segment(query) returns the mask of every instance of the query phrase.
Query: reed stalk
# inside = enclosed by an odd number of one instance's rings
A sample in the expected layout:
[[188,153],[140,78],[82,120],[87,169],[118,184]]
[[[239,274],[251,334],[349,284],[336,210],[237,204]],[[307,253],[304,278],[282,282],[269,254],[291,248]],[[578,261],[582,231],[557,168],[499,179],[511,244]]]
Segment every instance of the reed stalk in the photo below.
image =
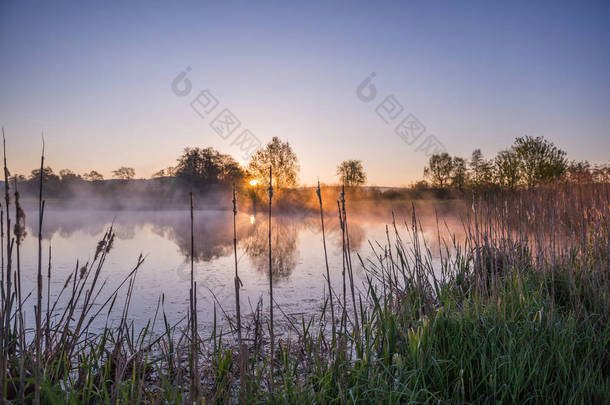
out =
[[271,231],[272,209],[273,190],[272,179],[272,168],[270,165],[269,172],[269,179],[268,196],[269,200],[268,213],[268,238],[269,272],[269,305],[270,325],[269,329],[270,333],[270,348],[269,371],[269,385],[270,393],[273,394],[274,388],[274,364],[275,354],[274,335],[273,296],[273,281],[272,258]]
[[0,368],[0,384],[2,384],[2,397],[6,398],[8,386],[7,371],[9,354],[12,352],[14,345],[11,335],[10,328],[10,320],[12,312],[13,293],[12,292],[12,251],[11,226],[9,208],[10,202],[9,187],[9,172],[7,167],[6,154],[6,142],[4,128],[2,126],[3,146],[3,153],[5,188],[5,199],[6,231],[6,269],[5,273],[6,287],[4,292],[5,304],[3,307],[3,328],[0,334],[1,338],[0,345],[2,353]]
[[326,270],[326,276],[329,294],[330,304],[331,309],[332,339],[334,345],[336,335],[335,312],[334,308],[333,291],[331,282],[329,266],[328,261],[326,241],[324,221],[324,215],[320,184],[319,179],[318,180],[316,192],[318,198],[320,210],[321,228],[324,254]]
[[233,246],[235,271],[234,280],[235,294],[236,316],[239,354],[240,391],[240,402],[244,403],[245,395],[245,381],[247,362],[247,346],[243,343],[242,338],[241,312],[240,303],[240,287],[243,285],[239,277],[238,270],[237,247],[237,234],[236,227],[237,205],[235,184],[233,184],[232,189],[233,221]]
[[[17,312],[16,325],[18,325],[18,331],[17,335],[19,339],[19,349],[21,353],[25,353],[26,348],[25,335],[25,328],[23,310],[23,305],[24,301],[22,296],[21,257],[21,244],[25,237],[25,214],[20,204],[19,193],[17,187],[17,181],[15,178],[14,185],[15,191],[14,195],[15,199],[15,221],[14,232],[16,243],[16,261],[17,267],[15,275],[15,283],[18,303]],[[19,378],[20,382],[19,393],[19,397],[22,402],[25,402],[25,356],[20,356],[19,361]]]
[[194,218],[193,195],[192,190],[189,195],[190,197],[190,290],[189,294],[190,300],[190,326],[191,336],[190,365],[189,370],[191,382],[189,394],[191,403],[197,402],[200,396],[199,391],[200,383],[199,379],[198,358],[198,341],[197,318],[197,286],[194,280]]
[[39,212],[38,229],[38,252],[37,275],[37,292],[36,321],[35,343],[36,347],[35,387],[34,405],[40,404],[40,389],[42,361],[42,337],[41,324],[42,302],[42,292],[43,288],[42,277],[42,230],[45,202],[42,197],[43,193],[44,152],[44,134],[41,139],[43,143],[42,147],[39,182],[39,193],[38,208]]
[[341,199],[339,198],[337,202],[339,222],[341,231],[342,264],[342,306],[341,329],[340,327],[341,334],[346,335],[347,333],[347,291],[346,266],[345,243],[345,234],[342,210],[341,209]]
[[342,218],[342,223],[341,223],[344,242],[344,254],[346,257],[346,263],[348,274],[353,307],[354,317],[354,335],[356,340],[358,340],[359,334],[359,319],[355,296],[355,291],[353,275],[353,271],[351,257],[351,251],[349,235],[349,229],[347,220],[347,216],[345,196],[345,187],[343,184],[340,195]]

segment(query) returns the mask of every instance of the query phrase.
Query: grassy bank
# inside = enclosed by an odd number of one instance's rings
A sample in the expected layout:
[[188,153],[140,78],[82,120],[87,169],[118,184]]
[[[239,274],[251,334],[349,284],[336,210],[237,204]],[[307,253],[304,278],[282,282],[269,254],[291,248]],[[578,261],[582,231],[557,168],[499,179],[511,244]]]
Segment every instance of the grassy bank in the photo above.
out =
[[[463,219],[465,239],[441,239],[442,217],[438,216],[438,239],[433,247],[424,237],[415,207],[388,227],[387,240],[372,244],[371,255],[359,257],[349,249],[349,210],[340,202],[343,248],[343,288],[320,302],[320,312],[299,318],[286,315],[275,305],[275,317],[284,319],[288,330],[273,329],[268,301],[261,301],[254,310],[237,317],[233,308],[199,308],[192,299],[186,320],[173,325],[164,316],[162,298],[156,316],[145,330],[135,330],[130,322],[130,299],[137,293],[137,270],[143,263],[141,257],[120,288],[99,303],[99,292],[104,289],[103,266],[115,238],[111,228],[96,247],[93,261],[77,267],[61,289],[69,304],[56,306],[48,289],[52,274],[43,267],[37,306],[25,308],[19,281],[19,234],[4,222],[2,290],[2,396],[13,402],[70,403],[559,403],[609,403],[610,397],[610,267],[609,186],[605,185],[560,187],[476,196]],[[228,318],[228,327],[203,331],[197,328],[198,311],[215,311],[218,318]],[[107,317],[110,310],[122,313],[120,324],[95,333],[90,327],[93,320]],[[366,271],[368,282],[361,286],[353,286],[353,269],[360,264]],[[162,333],[152,333],[160,323],[164,326]],[[236,297],[239,293],[238,271],[236,267]],[[192,281],[191,298],[198,286]],[[336,202],[324,200],[325,208]],[[321,237],[320,254],[325,254]]]

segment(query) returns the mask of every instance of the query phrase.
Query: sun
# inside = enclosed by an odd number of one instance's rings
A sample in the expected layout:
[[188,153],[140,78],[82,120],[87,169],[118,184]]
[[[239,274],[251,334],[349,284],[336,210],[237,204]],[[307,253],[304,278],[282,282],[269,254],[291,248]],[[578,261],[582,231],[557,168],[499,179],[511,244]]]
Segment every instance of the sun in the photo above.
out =
[[253,179],[249,181],[249,184],[252,186],[256,186],[258,184],[258,180],[257,179]]

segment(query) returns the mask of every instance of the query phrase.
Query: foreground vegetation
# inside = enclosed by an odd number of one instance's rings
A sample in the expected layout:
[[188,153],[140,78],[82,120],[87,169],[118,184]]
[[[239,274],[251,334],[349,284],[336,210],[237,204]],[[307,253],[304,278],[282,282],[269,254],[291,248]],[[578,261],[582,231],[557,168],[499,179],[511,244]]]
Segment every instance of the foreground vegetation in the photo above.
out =
[[[411,218],[390,224],[386,240],[372,245],[372,258],[356,256],[350,248],[349,224],[344,193],[339,194],[338,206],[343,242],[343,289],[326,295],[319,313],[296,319],[283,314],[279,306],[260,303],[251,314],[225,308],[197,308],[197,282],[191,277],[190,301],[187,319],[171,325],[163,313],[163,299],[159,301],[158,314],[144,330],[134,330],[129,311],[131,299],[137,292],[136,274],[143,263],[142,257],[117,290],[104,299],[103,265],[115,242],[112,228],[97,245],[92,261],[78,266],[52,295],[52,264],[42,264],[42,248],[39,242],[38,287],[29,301],[21,287],[20,250],[24,227],[18,192],[11,198],[7,187],[2,215],[2,284],[0,381],[2,397],[14,403],[392,403],[418,402],[443,403],[607,403],[610,399],[610,212],[608,184],[571,185],[479,194],[464,219],[465,239],[441,239],[442,221],[439,217],[438,250],[432,251],[413,210]],[[219,325],[204,331],[198,329],[197,312],[206,310],[228,318],[224,332]],[[320,255],[326,255],[323,208],[332,204],[320,197],[321,231]],[[368,276],[364,286],[356,286],[353,272],[359,261]],[[120,324],[111,326],[108,321],[111,311],[122,313]],[[90,325],[106,316],[106,327],[99,332]],[[237,301],[240,284],[237,262],[234,270]],[[43,222],[44,208],[41,190],[38,221]],[[274,328],[274,320],[284,319],[287,329]],[[269,221],[273,221],[271,209],[276,200],[269,200]],[[320,268],[320,276],[330,278],[330,273]],[[191,233],[191,249],[197,236]]]

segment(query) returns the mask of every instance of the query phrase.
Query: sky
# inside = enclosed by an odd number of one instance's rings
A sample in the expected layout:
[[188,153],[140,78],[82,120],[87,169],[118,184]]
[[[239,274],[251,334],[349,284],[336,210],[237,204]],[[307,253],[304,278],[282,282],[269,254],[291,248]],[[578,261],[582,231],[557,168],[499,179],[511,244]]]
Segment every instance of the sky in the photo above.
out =
[[[518,135],[543,136],[568,152],[568,158],[608,164],[610,156],[610,2],[300,2],[126,2],[0,2],[0,124],[4,126],[10,172],[27,174],[39,164],[42,131],[45,139],[46,161],[56,172],[66,167],[80,174],[94,169],[108,178],[120,166],[134,167],[137,177],[145,177],[174,164],[185,147],[213,147],[245,164],[251,148],[241,149],[239,139],[258,139],[263,145],[276,136],[289,142],[300,159],[300,183],[337,182],[336,166],[345,159],[361,159],[371,185],[404,186],[420,179],[432,149],[466,157],[477,147],[488,157],[509,146]],[[395,128],[416,118],[419,130],[402,140]],[[219,125],[229,111],[239,127]],[[362,82],[373,74],[374,95]]]

